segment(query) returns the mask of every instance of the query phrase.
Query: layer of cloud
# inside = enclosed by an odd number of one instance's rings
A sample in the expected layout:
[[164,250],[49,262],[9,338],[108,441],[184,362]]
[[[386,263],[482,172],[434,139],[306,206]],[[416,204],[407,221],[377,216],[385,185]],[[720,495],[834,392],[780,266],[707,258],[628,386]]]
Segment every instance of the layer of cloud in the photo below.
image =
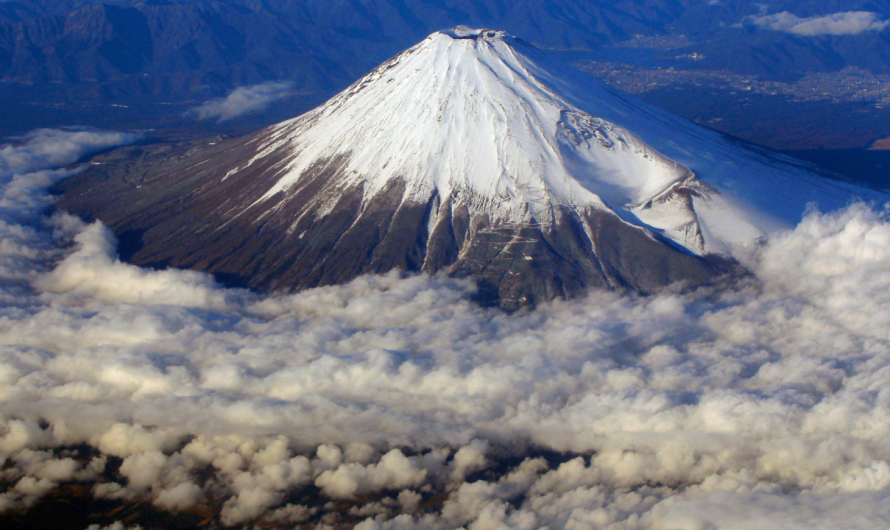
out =
[[207,277],[188,271],[147,271],[119,262],[108,229],[65,216],[42,217],[48,183],[72,170],[46,169],[54,176],[40,179],[22,163],[2,181],[0,225],[0,480],[0,511],[25,510],[66,483],[88,483],[94,497],[119,502],[145,502],[167,512],[209,508],[220,524],[357,525],[361,530],[406,528],[703,529],[772,528],[876,528],[890,521],[890,224],[882,211],[861,204],[830,214],[811,213],[796,229],[773,237],[751,261],[754,277],[726,290],[636,297],[604,291],[510,315],[471,304],[472,285],[447,278],[375,276],[291,295],[262,295],[220,288]]
[[776,14],[747,17],[746,21],[764,28],[804,36],[837,35],[856,35],[868,32],[881,32],[890,24],[890,20],[882,20],[875,12],[860,11],[842,12],[824,16],[810,17],[799,17],[789,12],[785,11]]
[[267,108],[273,103],[293,94],[293,84],[289,82],[268,82],[260,84],[238,88],[232,91],[227,97],[209,101],[190,110],[190,114],[201,120],[214,119],[221,123],[244,115],[261,111]]

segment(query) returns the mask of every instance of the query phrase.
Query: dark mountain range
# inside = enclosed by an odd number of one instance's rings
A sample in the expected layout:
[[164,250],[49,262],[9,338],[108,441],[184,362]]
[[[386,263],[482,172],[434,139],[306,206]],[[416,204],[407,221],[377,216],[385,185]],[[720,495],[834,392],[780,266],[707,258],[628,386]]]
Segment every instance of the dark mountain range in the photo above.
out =
[[458,24],[503,28],[542,48],[592,50],[643,35],[685,35],[689,45],[668,53],[669,57],[696,51],[705,57],[694,65],[784,78],[810,70],[835,70],[851,65],[890,72],[890,31],[867,31],[844,35],[803,35],[761,27],[750,21],[760,13],[789,11],[801,17],[863,10],[890,17],[890,3],[883,1],[812,2],[782,1],[759,4],[738,0],[711,2],[684,0],[546,0],[456,0],[448,2],[424,0],[303,0],[137,1],[44,0],[31,2],[1,2],[0,10],[0,80],[25,83],[112,83],[146,93],[197,94],[209,85],[218,89],[269,80],[294,79],[301,88],[320,90],[339,88],[430,32]]
[[338,65],[350,62],[350,56],[334,62],[330,57],[341,52],[317,46],[316,35],[301,32],[300,24],[283,24],[273,13],[252,11],[234,4],[209,2],[196,4],[153,5],[145,3],[137,7],[106,5],[90,5],[66,14],[34,19],[0,27],[1,63],[4,80],[29,84],[54,83],[90,84],[118,81],[118,85],[156,93],[159,86],[162,91],[186,93],[200,89],[201,83],[210,80],[226,86],[297,76],[305,88],[327,87],[354,77],[358,72],[338,70]]

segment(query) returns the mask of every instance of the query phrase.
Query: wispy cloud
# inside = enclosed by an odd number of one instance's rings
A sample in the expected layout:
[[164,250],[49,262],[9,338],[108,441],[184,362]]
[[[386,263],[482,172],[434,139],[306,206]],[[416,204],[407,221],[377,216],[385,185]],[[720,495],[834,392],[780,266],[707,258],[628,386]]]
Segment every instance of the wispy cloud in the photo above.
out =
[[[73,133],[43,133],[18,146],[0,148],[1,165],[14,168],[0,186],[0,327],[0,511],[24,510],[66,482],[88,484],[94,496],[118,502],[145,502],[172,512],[211,505],[219,524],[356,525],[359,530],[425,528],[688,528],[737,529],[754,520],[760,529],[876,528],[884,526],[890,504],[890,420],[890,224],[882,212],[860,204],[832,214],[811,213],[796,229],[774,236],[748,264],[756,276],[725,290],[637,297],[602,291],[511,315],[471,304],[469,283],[425,276],[365,276],[350,283],[286,295],[222,289],[207,276],[187,271],[149,271],[119,262],[109,230],[68,216],[40,217],[48,183],[46,158],[27,154],[51,152]],[[73,142],[61,164],[90,149],[128,138],[100,136],[90,143]]]
[[139,135],[96,130],[85,128],[72,128],[68,129],[38,129],[24,136],[13,139],[14,143],[0,146],[0,179],[7,179],[16,174],[32,173],[36,171],[55,168],[73,163],[88,153],[134,141]]
[[187,112],[200,120],[215,119],[219,122],[230,120],[248,114],[264,110],[274,102],[290,96],[293,92],[293,84],[289,82],[268,82],[266,83],[238,88],[232,91],[227,97],[209,101]]
[[786,11],[774,14],[747,17],[745,21],[767,29],[805,36],[836,35],[856,35],[868,32],[877,32],[882,31],[890,25],[890,21],[881,19],[876,13],[863,11],[837,13],[823,16],[802,18]]

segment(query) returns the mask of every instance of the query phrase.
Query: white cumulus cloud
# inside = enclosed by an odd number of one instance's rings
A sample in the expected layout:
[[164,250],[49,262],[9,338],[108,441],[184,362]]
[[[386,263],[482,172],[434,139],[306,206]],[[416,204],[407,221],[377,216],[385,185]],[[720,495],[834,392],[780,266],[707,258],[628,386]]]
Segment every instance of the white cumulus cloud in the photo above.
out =
[[260,84],[237,88],[224,98],[208,101],[197,107],[191,109],[187,112],[200,120],[215,119],[219,122],[224,122],[248,114],[261,111],[267,108],[273,103],[293,94],[293,84],[289,82],[268,82]]
[[841,12],[823,16],[807,17],[799,17],[789,12],[786,11],[769,15],[752,16],[745,19],[750,23],[767,29],[805,36],[836,35],[856,35],[868,32],[881,32],[890,24],[890,20],[882,20],[875,12],[861,11]]

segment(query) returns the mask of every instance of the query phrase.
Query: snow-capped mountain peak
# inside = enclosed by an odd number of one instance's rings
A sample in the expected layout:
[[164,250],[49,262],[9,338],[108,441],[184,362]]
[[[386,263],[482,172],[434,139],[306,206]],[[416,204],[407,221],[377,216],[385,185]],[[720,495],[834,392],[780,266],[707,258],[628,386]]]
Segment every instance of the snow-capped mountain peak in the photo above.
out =
[[[348,281],[361,274],[386,272],[395,268],[475,278],[483,298],[508,308],[579,293],[591,286],[652,291],[679,281],[698,286],[734,269],[726,257],[799,220],[811,201],[829,211],[871,191],[816,177],[796,165],[744,145],[608,87],[502,31],[459,27],[435,34],[388,61],[315,110],[247,137],[193,149],[180,158],[166,157],[149,167],[138,190],[109,189],[116,201],[82,192],[77,198],[91,215],[114,209],[104,219],[113,226],[143,235],[136,262],[199,268],[224,274],[252,287],[295,289]],[[79,202],[65,206],[77,212]]]
[[372,198],[398,178],[407,181],[406,200],[427,201],[432,194],[464,197],[472,213],[486,213],[499,222],[552,224],[554,206],[626,209],[645,203],[691,177],[691,170],[659,154],[625,129],[588,114],[565,100],[536,78],[537,66],[517,49],[529,46],[501,31],[460,27],[438,33],[388,62],[314,112],[276,127],[265,153],[287,145],[292,154],[276,184],[264,194],[262,201],[287,192],[321,160],[343,161],[338,184],[344,187],[363,185],[365,200]]

